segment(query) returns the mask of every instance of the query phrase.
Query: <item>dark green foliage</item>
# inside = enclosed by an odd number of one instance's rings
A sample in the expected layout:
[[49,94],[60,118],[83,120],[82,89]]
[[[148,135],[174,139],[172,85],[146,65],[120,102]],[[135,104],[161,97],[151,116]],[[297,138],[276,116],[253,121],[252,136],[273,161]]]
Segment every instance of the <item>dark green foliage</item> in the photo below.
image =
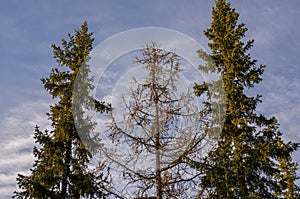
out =
[[[88,91],[93,88],[88,77],[89,68],[85,63],[88,59],[89,54],[92,49],[92,45],[93,41],[92,34],[88,32],[87,22],[85,22],[80,29],[75,30],[75,35],[68,34],[69,41],[62,39],[62,46],[52,45],[54,56],[58,64],[63,69],[55,68],[52,69],[49,77],[42,79],[45,89],[50,93],[52,97],[58,99],[57,103],[50,107],[50,113],[48,113],[48,119],[52,121],[52,130],[41,131],[37,125],[35,131],[34,138],[37,144],[33,151],[34,155],[36,159],[31,170],[31,174],[27,176],[19,174],[17,179],[20,191],[15,192],[15,198],[49,198],[53,199],[58,198],[94,198],[97,196],[104,199],[104,193],[99,189],[99,185],[104,179],[103,174],[97,176],[87,168],[92,155],[85,147],[78,133],[78,128],[85,131],[86,135],[85,139],[89,139],[88,134],[93,128],[95,124],[83,116],[84,108],[93,108],[96,102],[90,97],[81,98],[81,96],[88,96]],[[100,112],[106,109],[101,102],[96,101],[97,108]],[[79,120],[81,125],[75,126],[75,118],[77,123]],[[74,86],[77,86],[77,92],[74,92]],[[78,102],[72,107],[74,101]],[[75,85],[76,82],[81,85]],[[82,106],[79,106],[80,102]]]
[[193,88],[194,88],[195,92],[196,97],[197,96],[201,96],[204,92],[208,90],[208,86],[204,81],[204,83],[200,85],[196,84],[195,84]]
[[[296,176],[295,172],[297,164],[291,161],[291,153],[297,149],[298,145],[290,142],[286,143],[281,139],[282,135],[278,129],[278,124],[275,118],[269,118],[255,113],[256,106],[261,102],[261,96],[248,96],[245,91],[251,88],[256,84],[262,81],[261,75],[265,66],[261,65],[257,67],[256,60],[253,60],[247,52],[252,46],[254,41],[243,42],[247,29],[244,24],[238,24],[238,20],[239,14],[224,0],[216,0],[216,5],[212,10],[213,19],[211,26],[204,32],[206,36],[210,41],[209,46],[211,50],[211,57],[199,49],[199,56],[210,63],[204,66],[200,66],[200,69],[206,72],[218,72],[221,76],[225,91],[225,95],[226,113],[223,128],[216,149],[212,151],[204,162],[198,165],[204,174],[201,180],[203,189],[201,194],[201,198],[220,198],[224,199],[243,198],[295,198],[297,186],[295,184]],[[206,87],[202,85],[196,85],[194,88],[196,94],[202,94]],[[289,196],[285,193],[290,192]]]

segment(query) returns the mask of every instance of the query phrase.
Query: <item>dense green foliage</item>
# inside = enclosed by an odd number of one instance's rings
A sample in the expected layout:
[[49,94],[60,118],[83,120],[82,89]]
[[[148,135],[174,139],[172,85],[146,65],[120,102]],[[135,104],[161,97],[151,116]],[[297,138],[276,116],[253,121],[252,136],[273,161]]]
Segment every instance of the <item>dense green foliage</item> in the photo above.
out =
[[[202,193],[201,198],[220,198],[224,199],[243,198],[299,198],[299,194],[298,189],[295,183],[296,177],[295,171],[297,165],[291,161],[291,153],[297,149],[298,145],[290,142],[286,143],[282,140],[282,135],[278,129],[278,125],[277,121],[274,117],[268,118],[261,114],[255,112],[256,107],[261,101],[261,96],[247,96],[246,91],[262,81],[261,76],[264,70],[264,65],[257,66],[256,60],[253,60],[247,52],[252,46],[254,41],[251,40],[244,43],[243,39],[247,30],[244,24],[239,24],[238,19],[239,15],[226,0],[217,0],[212,12],[213,19],[210,27],[204,33],[210,41],[209,46],[212,52],[210,56],[199,49],[199,56],[207,60],[208,55],[214,64],[208,64],[200,67],[201,70],[208,72],[215,72],[220,73],[225,90],[226,112],[224,124],[219,138],[218,145],[201,165],[203,176],[201,180]],[[201,85],[195,85],[195,93],[203,93]]]
[[[83,107],[77,106],[71,107],[75,99],[77,102],[84,102],[85,108],[96,106],[93,99],[82,101],[80,95],[87,96],[89,90],[93,88],[88,77],[89,68],[85,63],[92,48],[93,39],[92,34],[88,32],[87,22],[81,26],[81,29],[75,30],[75,35],[68,34],[69,42],[62,38],[62,46],[52,45],[55,58],[58,64],[63,69],[55,68],[51,70],[50,77],[42,79],[45,89],[50,93],[52,97],[57,99],[57,103],[50,107],[50,113],[47,114],[52,123],[53,130],[48,130],[42,131],[36,126],[34,137],[37,144],[33,151],[34,155],[36,159],[31,170],[31,174],[27,176],[19,174],[17,180],[21,191],[15,192],[15,198],[81,198],[79,197],[89,198],[102,197],[103,193],[96,183],[102,180],[103,175],[97,176],[87,168],[92,155],[85,147],[78,133],[78,128],[76,128],[74,119],[81,122],[77,127],[85,130],[88,138],[88,133],[92,130],[95,124],[83,116],[84,111]],[[74,90],[75,82],[80,83],[77,93],[73,92]],[[102,103],[96,102],[98,108],[104,108]],[[73,109],[76,109],[76,115],[73,116]]]

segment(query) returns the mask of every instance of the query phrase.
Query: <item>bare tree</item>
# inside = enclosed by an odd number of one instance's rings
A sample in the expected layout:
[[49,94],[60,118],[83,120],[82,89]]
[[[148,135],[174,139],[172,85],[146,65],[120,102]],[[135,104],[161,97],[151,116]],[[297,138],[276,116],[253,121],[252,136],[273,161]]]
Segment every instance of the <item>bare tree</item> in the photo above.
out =
[[[195,159],[201,159],[201,150],[204,145],[204,139],[206,135],[204,131],[206,123],[204,115],[205,110],[200,110],[190,87],[182,86],[187,84],[180,74],[182,70],[180,66],[180,58],[173,52],[168,52],[160,48],[154,42],[152,45],[148,45],[142,50],[140,55],[135,57],[134,63],[143,67],[147,74],[142,83],[133,76],[134,86],[130,88],[129,97],[123,96],[121,101],[124,109],[120,110],[114,109],[111,113],[106,134],[110,139],[112,144],[118,147],[123,152],[117,154],[115,150],[109,150],[103,147],[103,151],[111,161],[120,165],[121,171],[120,178],[126,182],[122,190],[117,188],[120,184],[113,186],[112,190],[117,198],[127,197],[134,198],[154,198],[158,199],[169,198],[189,198],[195,196],[197,192],[196,189],[200,173],[195,171],[186,161],[188,157]],[[122,112],[122,119],[117,117],[118,112]]]

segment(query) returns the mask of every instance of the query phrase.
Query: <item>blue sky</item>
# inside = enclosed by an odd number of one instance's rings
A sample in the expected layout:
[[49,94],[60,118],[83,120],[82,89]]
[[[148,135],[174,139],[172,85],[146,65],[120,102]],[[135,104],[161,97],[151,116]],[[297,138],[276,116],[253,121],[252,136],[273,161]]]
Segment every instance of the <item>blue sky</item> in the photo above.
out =
[[[48,110],[48,106],[52,101],[48,94],[44,90],[39,78],[48,76],[50,70],[55,64],[50,46],[53,43],[59,44],[61,38],[81,25],[84,20],[88,21],[90,30],[94,33],[95,45],[115,34],[133,28],[146,27],[150,26],[168,28],[179,31],[193,38],[205,47],[207,42],[202,31],[209,26],[211,19],[211,8],[214,0],[198,0],[182,1],[178,0],[126,1],[117,0],[85,1],[81,0],[69,1],[15,1],[11,1],[0,1],[0,52],[1,58],[0,89],[1,93],[0,106],[0,198],[9,198],[16,187],[15,178],[17,172],[26,173],[32,164],[33,158],[31,152],[34,142],[32,138],[34,127],[37,123],[43,129],[49,127],[45,114]],[[263,1],[259,0],[244,1],[232,0],[232,5],[240,14],[240,22],[245,23],[248,30],[247,39],[255,39],[254,47],[250,52],[252,56],[267,67],[263,76],[264,81],[260,85],[253,89],[253,93],[259,93],[263,95],[263,103],[258,107],[258,111],[270,116],[274,115],[278,118],[281,130],[284,134],[285,139],[300,142],[299,126],[300,116],[300,49],[300,22],[298,18],[300,13],[300,0],[267,0]],[[300,163],[300,152],[296,152],[293,157]]]

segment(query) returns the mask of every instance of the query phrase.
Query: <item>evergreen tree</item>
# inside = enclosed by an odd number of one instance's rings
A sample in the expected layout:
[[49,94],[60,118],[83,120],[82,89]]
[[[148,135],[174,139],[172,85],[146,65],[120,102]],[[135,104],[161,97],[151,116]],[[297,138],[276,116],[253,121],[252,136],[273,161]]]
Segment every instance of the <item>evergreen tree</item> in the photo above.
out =
[[[52,45],[54,56],[58,64],[63,69],[55,68],[51,70],[50,77],[42,79],[45,89],[51,94],[52,98],[57,99],[57,103],[50,107],[50,113],[47,114],[52,123],[53,130],[49,130],[41,131],[37,125],[35,129],[34,139],[38,146],[35,146],[33,152],[36,159],[34,163],[29,176],[18,174],[17,180],[20,190],[15,192],[15,198],[47,198],[56,199],[74,198],[78,199],[82,197],[87,198],[104,197],[104,193],[99,188],[99,184],[103,179],[102,173],[98,176],[87,168],[92,155],[85,147],[78,133],[78,128],[85,131],[86,135],[84,139],[88,139],[88,135],[95,125],[90,119],[83,116],[84,108],[90,108],[95,107],[95,100],[89,97],[82,99],[81,95],[88,96],[89,90],[93,88],[88,77],[89,68],[86,62],[92,47],[93,42],[92,33],[88,33],[88,27],[85,21],[80,29],[76,29],[74,35],[68,34],[68,41],[62,38],[62,46]],[[96,107],[99,111],[103,111],[107,108],[103,103],[96,101]],[[80,125],[76,128],[74,120],[81,121]],[[77,105],[82,101],[82,106],[72,106],[75,100]],[[74,92],[74,86],[77,86],[77,92]],[[75,110],[76,115],[72,115]],[[76,82],[81,85],[75,85]]]
[[[279,132],[277,120],[273,117],[269,118],[255,112],[256,107],[261,101],[261,96],[259,95],[253,97],[246,94],[247,89],[254,87],[254,85],[262,81],[261,76],[264,70],[264,65],[257,66],[256,60],[253,60],[247,52],[252,46],[254,41],[251,40],[244,43],[243,39],[247,30],[244,24],[239,24],[238,19],[239,15],[226,0],[215,0],[216,4],[212,11],[213,19],[210,27],[203,32],[210,41],[208,45],[211,50],[211,55],[206,54],[204,51],[199,50],[199,56],[206,60],[212,60],[213,62],[200,67],[201,70],[208,72],[216,72],[220,74],[225,91],[225,98],[226,110],[225,119],[218,143],[217,147],[211,151],[205,160],[197,165],[204,174],[201,178],[201,185],[203,190],[199,194],[199,198],[225,198],[229,199],[236,198],[295,198],[296,191],[297,187],[295,181],[297,178],[295,172],[297,164],[291,161],[291,153],[297,149],[298,144],[292,143],[285,143],[281,138],[282,134]],[[195,85],[195,93],[203,93],[203,85]]]
[[[298,178],[296,173],[297,171],[297,163],[296,163],[292,161],[292,157],[288,154],[288,155],[279,159],[277,165],[281,172],[277,176],[276,174],[275,179],[279,180],[278,184],[279,182],[280,189],[275,195],[282,198],[287,199],[295,199],[300,198],[300,187],[295,184],[295,182]],[[277,137],[278,141],[277,143],[281,150],[285,151],[290,149],[285,146],[287,145],[282,144],[281,137]],[[287,153],[290,153],[292,151],[287,151]]]

